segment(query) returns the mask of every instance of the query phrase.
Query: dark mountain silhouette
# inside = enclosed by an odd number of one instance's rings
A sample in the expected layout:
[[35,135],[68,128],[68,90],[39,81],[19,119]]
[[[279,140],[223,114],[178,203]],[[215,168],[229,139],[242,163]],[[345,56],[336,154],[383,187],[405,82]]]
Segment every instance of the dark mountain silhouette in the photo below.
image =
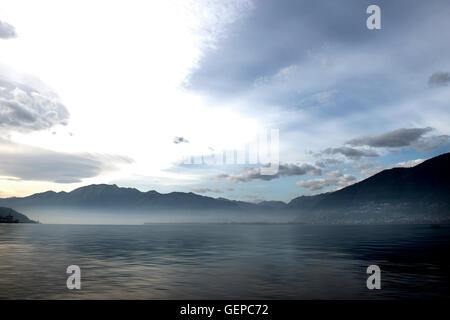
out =
[[217,199],[199,195],[192,193],[174,192],[166,194],[162,194],[155,191],[142,192],[133,188],[122,188],[115,185],[99,184],[101,185],[91,185],[79,188],[69,192],[57,192],[50,191],[36,194],[22,198],[16,198],[0,199],[0,204],[7,203],[12,206],[17,207],[56,207],[85,208],[120,209],[127,208],[127,210],[153,209],[166,210],[204,210],[208,209],[221,210],[234,210],[239,208],[233,201],[222,199]]
[[57,192],[50,191],[21,198],[0,199],[0,205],[14,208],[21,211],[34,212],[56,211],[60,213],[66,210],[72,213],[81,212],[97,213],[101,212],[128,214],[137,212],[148,215],[175,212],[180,215],[188,216],[194,213],[206,213],[219,217],[242,217],[248,213],[253,217],[264,217],[266,221],[290,221],[312,223],[374,223],[435,222],[450,221],[450,152],[428,160],[412,168],[396,168],[385,170],[362,181],[338,191],[311,196],[302,196],[291,200],[288,204],[278,201],[264,201],[257,204],[220,198],[214,198],[191,193],[175,192],[164,194],[154,191],[142,192],[133,188],[122,188],[115,185],[102,184],[85,186],[69,192]]
[[0,207],[0,223],[36,223],[35,221],[31,220],[26,216],[10,208],[2,207]]
[[409,222],[450,220],[450,153],[446,153],[428,160],[412,168],[394,168],[383,171],[355,184],[334,192],[307,197],[297,197],[286,205],[291,210],[297,211],[301,214],[297,221],[347,222],[351,221],[358,222]]

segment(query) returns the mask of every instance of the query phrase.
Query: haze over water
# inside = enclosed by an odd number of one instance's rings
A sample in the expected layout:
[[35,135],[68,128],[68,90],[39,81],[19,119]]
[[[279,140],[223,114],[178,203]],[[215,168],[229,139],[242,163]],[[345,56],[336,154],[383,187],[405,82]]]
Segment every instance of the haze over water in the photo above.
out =
[[[429,225],[365,226],[317,226],[293,224],[268,225],[254,224],[162,224],[134,226],[79,225],[39,225],[13,224],[0,226],[0,299],[228,299],[233,298],[266,299],[360,299],[427,298],[450,298],[449,284],[450,269],[448,253],[450,249],[450,228],[442,225],[440,229],[432,229]],[[74,264],[80,266],[82,274],[82,289],[77,291],[66,289],[66,267]],[[381,290],[368,290],[366,286],[366,267],[373,264],[381,267]]]

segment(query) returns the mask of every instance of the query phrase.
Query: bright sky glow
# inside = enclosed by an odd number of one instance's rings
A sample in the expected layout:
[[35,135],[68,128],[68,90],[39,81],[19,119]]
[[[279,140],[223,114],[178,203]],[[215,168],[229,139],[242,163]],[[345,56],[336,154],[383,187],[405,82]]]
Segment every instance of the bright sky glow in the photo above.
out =
[[[384,29],[368,31],[365,26],[365,6],[357,1],[348,1],[346,10],[329,1],[307,2],[284,1],[277,5],[269,1],[182,1],[118,1],[2,0],[0,4],[0,20],[13,26],[17,34],[15,38],[0,39],[0,82],[0,104],[12,109],[10,99],[25,99],[27,88],[47,87],[70,113],[66,121],[53,120],[46,125],[49,115],[45,115],[39,127],[26,128],[8,115],[0,124],[0,197],[21,196],[48,190],[66,191],[92,183],[115,183],[144,190],[155,189],[162,192],[203,190],[206,195],[254,201],[265,199],[288,200],[295,196],[332,190],[355,182],[377,171],[397,164],[426,158],[449,151],[450,44],[441,41],[448,38],[450,8],[435,0],[413,8],[405,2],[381,5]],[[316,171],[287,168],[271,180],[250,176],[251,168],[239,166],[194,167],[178,166],[184,155],[204,155],[214,151],[238,149],[264,128],[280,129],[280,159],[282,164],[315,166]],[[69,178],[52,177],[51,172],[27,171],[38,154],[43,168],[49,167],[45,159],[62,159],[54,165],[66,166]],[[353,139],[370,138],[356,145],[348,144]],[[9,92],[18,83],[26,87]],[[401,139],[402,143],[391,145],[392,139]],[[185,140],[181,143],[173,143],[178,136]]]

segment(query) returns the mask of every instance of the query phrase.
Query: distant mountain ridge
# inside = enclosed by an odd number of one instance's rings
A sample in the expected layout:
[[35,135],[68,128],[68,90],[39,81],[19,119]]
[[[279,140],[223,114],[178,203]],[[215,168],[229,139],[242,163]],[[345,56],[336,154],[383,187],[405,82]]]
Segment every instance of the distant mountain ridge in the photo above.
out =
[[155,191],[142,192],[133,188],[123,188],[116,185],[100,184],[81,187],[70,192],[58,192],[48,191],[43,193],[39,193],[23,198],[15,198],[0,199],[0,203],[7,203],[11,205],[26,206],[38,206],[47,207],[56,206],[61,207],[120,208],[125,207],[131,209],[143,209],[147,208],[162,209],[193,209],[197,210],[212,209],[237,209],[238,207],[233,201],[222,199],[217,199],[192,193],[174,192],[166,194],[162,194]]
[[266,221],[274,221],[314,223],[402,223],[450,221],[450,152],[425,161],[413,168],[396,168],[385,170],[364,180],[337,191],[311,196],[303,196],[295,198],[286,204],[280,201],[264,201],[258,204],[221,198],[214,198],[193,193],[175,192],[164,194],[154,191],[142,192],[133,188],[122,188],[115,185],[100,184],[81,187],[70,192],[57,192],[50,191],[21,198],[0,199],[0,205],[28,211],[59,209],[69,209],[74,212],[81,211],[95,212],[101,210],[111,212],[140,212],[150,216],[154,213],[174,212],[188,216],[193,213],[208,212],[212,215],[225,217],[229,214],[239,217],[249,213],[255,218],[259,215],[264,216]]

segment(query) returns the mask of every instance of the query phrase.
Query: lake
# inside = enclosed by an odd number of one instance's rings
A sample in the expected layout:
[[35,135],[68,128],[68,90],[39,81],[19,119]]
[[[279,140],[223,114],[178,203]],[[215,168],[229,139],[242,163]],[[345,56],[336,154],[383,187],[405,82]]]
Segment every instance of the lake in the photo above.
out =
[[[2,224],[0,228],[0,299],[381,299],[450,298],[450,226],[442,226],[438,229],[425,225],[343,226],[329,226],[290,224],[160,224],[135,226],[79,225],[48,225]],[[366,286],[366,267],[377,264],[381,269],[381,290],[368,290]],[[70,265],[78,265],[81,269],[81,290],[68,290],[66,268]]]

